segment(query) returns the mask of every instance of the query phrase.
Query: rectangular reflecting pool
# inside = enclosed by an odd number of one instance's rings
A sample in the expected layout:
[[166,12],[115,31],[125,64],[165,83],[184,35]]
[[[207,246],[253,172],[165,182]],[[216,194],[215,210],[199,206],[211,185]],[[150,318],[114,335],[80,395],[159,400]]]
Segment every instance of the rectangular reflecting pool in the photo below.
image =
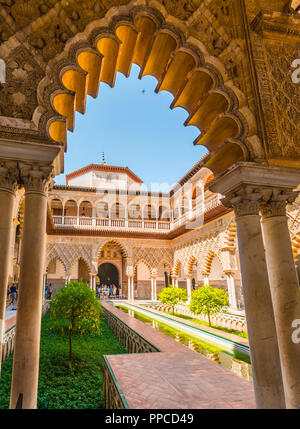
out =
[[250,360],[248,356],[238,352],[231,352],[223,349],[216,345],[202,341],[192,335],[183,332],[158,321],[151,317],[146,316],[124,306],[115,304],[115,306],[135,319],[139,320],[158,331],[193,350],[220,365],[224,368],[245,379],[252,382],[252,370]]

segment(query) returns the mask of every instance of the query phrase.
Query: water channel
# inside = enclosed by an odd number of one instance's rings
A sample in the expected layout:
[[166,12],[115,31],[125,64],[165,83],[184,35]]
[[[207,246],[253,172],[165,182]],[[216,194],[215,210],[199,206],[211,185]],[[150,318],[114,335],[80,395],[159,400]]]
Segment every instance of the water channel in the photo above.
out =
[[115,304],[117,308],[118,308],[136,319],[141,321],[178,342],[188,347],[194,351],[200,353],[207,358],[222,366],[224,368],[247,380],[252,382],[252,371],[249,357],[240,353],[229,351],[221,348],[217,345],[200,340],[192,335],[184,333],[171,327],[166,324],[159,322],[153,318],[146,316],[124,306]]

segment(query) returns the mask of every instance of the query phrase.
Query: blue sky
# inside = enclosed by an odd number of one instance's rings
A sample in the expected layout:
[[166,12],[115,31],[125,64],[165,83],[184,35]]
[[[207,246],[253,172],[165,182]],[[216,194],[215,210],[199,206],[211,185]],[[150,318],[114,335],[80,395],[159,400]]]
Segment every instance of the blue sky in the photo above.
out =
[[[138,80],[139,66],[133,65],[130,77],[126,79],[123,74],[117,73],[115,88],[110,88],[107,84],[101,83],[97,99],[88,96],[85,116],[76,112],[75,129],[73,133],[68,132],[68,149],[65,155],[65,174],[80,168],[91,163],[101,163],[103,151],[107,164],[128,167],[144,181],[150,191],[152,183],[166,184],[159,187],[165,191],[180,179],[205,153],[205,148],[193,145],[193,141],[199,135],[199,130],[191,126],[185,128],[183,124],[188,114],[183,108],[177,108],[172,111],[169,107],[174,97],[165,90],[157,94],[154,92],[157,82],[155,78],[148,76]],[[56,183],[65,184],[65,175],[56,176]]]

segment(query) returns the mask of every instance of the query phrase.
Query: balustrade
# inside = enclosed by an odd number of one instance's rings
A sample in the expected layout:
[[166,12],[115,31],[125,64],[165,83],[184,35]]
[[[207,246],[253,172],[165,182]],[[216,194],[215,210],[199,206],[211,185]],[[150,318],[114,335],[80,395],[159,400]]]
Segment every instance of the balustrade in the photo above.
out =
[[[89,217],[65,216],[53,216],[54,225],[57,227],[70,227],[74,226],[81,227],[86,227],[99,228],[108,227],[118,229],[122,228],[127,229],[140,229],[155,230],[162,233],[174,229],[183,224],[189,221],[192,217],[196,217],[202,213],[202,205],[197,204],[195,208],[186,212],[178,218],[172,221],[149,220],[121,219]],[[208,212],[220,204],[220,198],[218,194],[212,194],[206,199],[204,207],[204,212]]]

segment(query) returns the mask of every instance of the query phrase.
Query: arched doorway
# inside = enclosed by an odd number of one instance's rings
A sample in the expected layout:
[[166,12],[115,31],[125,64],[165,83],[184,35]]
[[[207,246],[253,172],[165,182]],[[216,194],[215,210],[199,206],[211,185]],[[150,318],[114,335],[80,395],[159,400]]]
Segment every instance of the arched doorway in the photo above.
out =
[[98,271],[98,275],[100,282],[100,284],[104,284],[108,286],[113,284],[117,286],[119,289],[119,272],[116,266],[110,263],[104,263],[99,266]]

